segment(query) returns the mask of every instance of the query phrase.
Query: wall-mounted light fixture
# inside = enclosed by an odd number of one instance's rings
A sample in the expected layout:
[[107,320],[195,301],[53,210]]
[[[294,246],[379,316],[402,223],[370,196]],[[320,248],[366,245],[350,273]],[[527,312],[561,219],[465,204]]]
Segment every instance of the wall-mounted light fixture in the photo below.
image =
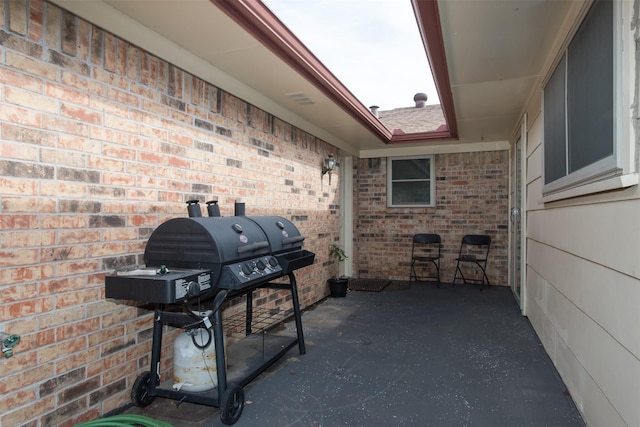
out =
[[331,184],[331,175],[334,169],[336,162],[334,156],[333,158],[333,154],[329,154],[327,158],[325,159],[325,163],[322,168],[322,174],[323,176],[328,173],[329,175],[329,184]]
[[4,332],[0,332],[0,341],[2,349],[2,354],[5,358],[9,358],[13,356],[13,348],[19,344],[20,340],[20,336],[16,334],[9,334]]

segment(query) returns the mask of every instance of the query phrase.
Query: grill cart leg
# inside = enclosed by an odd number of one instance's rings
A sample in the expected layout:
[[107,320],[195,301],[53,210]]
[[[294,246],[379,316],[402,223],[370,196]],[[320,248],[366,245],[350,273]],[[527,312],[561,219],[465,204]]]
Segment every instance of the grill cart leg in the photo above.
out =
[[139,407],[145,407],[152,403],[156,395],[156,387],[159,386],[159,375],[162,340],[162,331],[163,323],[161,320],[161,309],[157,306],[154,313],[154,321],[152,343],[151,364],[150,371],[140,375],[133,384],[131,396],[132,402]]
[[225,365],[225,353],[223,335],[222,316],[220,311],[216,311],[214,314],[214,331],[215,353],[217,370],[218,386],[219,396],[222,395],[227,387],[227,381]]
[[216,296],[214,303],[214,337],[218,384],[218,406],[220,410],[220,417],[222,422],[226,425],[231,425],[236,423],[241,416],[244,406],[244,393],[243,389],[240,385],[227,383],[224,341],[223,337],[222,312],[221,307],[229,291],[221,291]]
[[293,272],[288,274],[288,276],[290,281],[293,307],[297,333],[299,352],[301,354],[306,354],[302,324],[301,317],[301,312],[298,297],[297,287],[297,283]]
[[250,335],[252,332],[253,306],[253,292],[251,291],[246,294],[246,301],[245,334],[246,336]]

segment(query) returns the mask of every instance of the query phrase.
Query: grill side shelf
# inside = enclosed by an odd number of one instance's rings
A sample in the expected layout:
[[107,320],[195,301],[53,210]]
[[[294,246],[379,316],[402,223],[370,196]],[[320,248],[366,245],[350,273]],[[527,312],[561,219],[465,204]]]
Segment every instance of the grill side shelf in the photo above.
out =
[[315,253],[305,250],[301,250],[297,251],[291,252],[275,255],[279,263],[283,270],[283,274],[287,274],[300,268],[313,264],[315,257]]
[[[202,297],[211,296],[215,293],[213,272],[209,270],[188,270],[172,269],[166,274],[154,274],[155,269],[146,269],[139,272],[148,274],[127,274],[123,271],[119,274],[105,276],[105,297],[143,302],[172,304],[184,300],[188,297]],[[195,292],[191,296],[190,292]]]

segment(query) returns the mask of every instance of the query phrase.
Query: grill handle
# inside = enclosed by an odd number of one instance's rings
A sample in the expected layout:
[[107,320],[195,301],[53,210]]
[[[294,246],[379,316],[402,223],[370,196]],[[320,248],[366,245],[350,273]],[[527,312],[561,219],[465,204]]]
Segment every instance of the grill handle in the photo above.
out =
[[287,238],[282,240],[283,247],[285,245],[299,243],[299,242],[303,242],[305,239],[305,237],[303,236],[292,236],[294,237]]
[[264,242],[258,242],[251,244],[239,247],[238,250],[238,254],[242,254],[248,252],[252,252],[256,251],[260,249],[267,248],[269,247],[269,243],[266,241],[262,241]]

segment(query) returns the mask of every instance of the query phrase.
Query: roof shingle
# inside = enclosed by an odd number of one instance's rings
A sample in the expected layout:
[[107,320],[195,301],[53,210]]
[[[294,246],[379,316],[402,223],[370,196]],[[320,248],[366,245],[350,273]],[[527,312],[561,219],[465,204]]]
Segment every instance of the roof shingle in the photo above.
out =
[[446,124],[440,103],[436,105],[426,105],[423,107],[405,107],[382,111],[378,111],[378,117],[380,121],[384,126],[395,134],[402,133],[413,133],[430,132],[438,130],[442,130],[441,127],[446,127]]

